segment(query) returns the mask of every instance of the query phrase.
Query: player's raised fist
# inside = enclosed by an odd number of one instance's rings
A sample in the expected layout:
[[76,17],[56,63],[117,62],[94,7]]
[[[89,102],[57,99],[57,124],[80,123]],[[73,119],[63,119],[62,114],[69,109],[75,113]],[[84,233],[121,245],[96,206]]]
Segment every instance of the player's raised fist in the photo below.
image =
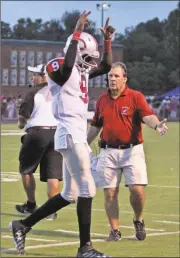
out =
[[90,11],[88,12],[84,11],[80,16],[78,20],[76,25],[75,30],[77,30],[81,32],[83,32],[85,24],[90,25],[90,22],[87,17],[89,17],[87,16],[91,13]]
[[115,31],[115,29],[110,25],[109,24],[109,19],[111,18],[108,17],[105,24],[104,28],[102,27],[99,28],[103,34],[105,40],[111,40],[113,35]]

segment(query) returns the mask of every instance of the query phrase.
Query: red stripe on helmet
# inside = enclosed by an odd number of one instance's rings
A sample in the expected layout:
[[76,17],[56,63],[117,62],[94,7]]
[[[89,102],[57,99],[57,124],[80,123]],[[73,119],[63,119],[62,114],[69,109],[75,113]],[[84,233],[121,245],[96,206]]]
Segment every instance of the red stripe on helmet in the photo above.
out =
[[96,45],[96,51],[98,51],[98,44],[96,39],[91,35],[94,40],[94,41]]
[[86,49],[87,45],[86,47],[86,44],[84,40],[80,38],[79,40],[82,42],[83,42],[84,46],[84,48],[80,48],[80,50],[82,50]]

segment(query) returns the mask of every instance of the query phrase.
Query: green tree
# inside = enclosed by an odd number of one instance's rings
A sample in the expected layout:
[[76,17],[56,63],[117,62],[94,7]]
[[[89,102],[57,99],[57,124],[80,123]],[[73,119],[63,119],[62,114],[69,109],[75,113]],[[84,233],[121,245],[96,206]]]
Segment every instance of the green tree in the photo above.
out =
[[12,31],[9,24],[2,21],[1,22],[1,38],[5,39],[12,38]]
[[157,17],[153,19],[148,21],[145,23],[141,23],[137,25],[136,29],[137,31],[141,31],[145,33],[146,32],[150,35],[155,38],[159,41],[162,41],[164,38],[163,27],[163,23],[165,22],[160,22],[158,18]]
[[152,62],[151,58],[145,56],[141,62],[137,61],[130,63],[127,64],[128,68],[128,78],[129,76],[128,82],[130,87],[137,90],[143,91],[143,93],[149,95],[147,94],[152,95],[156,92],[157,93],[159,93],[167,87],[163,83],[162,77],[164,76],[165,68],[161,63],[156,64]]
[[42,25],[42,30],[40,36],[40,37],[42,40],[59,41],[63,41],[64,39],[64,35],[65,33],[63,28],[59,19],[56,20],[54,19],[51,20],[46,22]]
[[26,22],[27,21],[23,18],[20,18],[17,23],[17,24],[14,25],[13,30],[13,38],[18,39],[25,39]]
[[169,77],[169,80],[173,87],[178,86],[176,85],[180,85],[180,71],[179,66],[177,69],[172,71],[168,77]]
[[[177,85],[179,81],[179,33],[180,35],[179,24],[180,10],[177,8],[170,12],[166,20],[160,21],[157,17],[144,23],[143,21],[135,27],[130,26],[125,29],[124,34],[116,32],[114,40],[114,43],[124,45],[124,62],[128,64],[130,77],[129,80],[130,86],[136,89],[143,90],[147,93],[160,92],[168,90]],[[53,19],[49,21],[42,22],[42,19],[31,20],[30,18],[22,18],[18,20],[16,25],[11,29],[8,23],[1,22],[1,32],[2,38],[31,39],[61,41],[65,41],[69,35],[73,33],[75,25],[80,15],[80,11],[75,10],[71,12],[65,12],[60,19]],[[90,27],[85,27],[85,31],[90,33],[97,39],[98,43],[100,39],[100,34],[96,27],[96,24],[92,21]]]
[[169,16],[164,25],[164,34],[166,39],[165,42],[165,47],[172,55],[176,57],[176,65],[179,65],[179,44],[180,26],[180,10],[178,9],[173,10],[175,11],[170,12]]
[[42,19],[37,19],[34,21],[33,21],[29,18],[23,19],[25,18],[20,18],[22,19],[19,19],[17,24],[14,26],[13,37],[19,39],[25,39],[30,40],[35,39],[39,39],[42,37],[40,37],[42,29],[43,24],[42,23]]
[[127,54],[126,54],[128,61],[128,62],[132,62],[137,61],[135,60],[142,61],[144,57],[144,56],[148,56],[152,58],[155,58],[157,50],[158,44],[157,40],[148,33],[146,32],[141,33],[141,32],[134,30],[131,34],[124,42],[124,44],[127,50]]
[[[64,40],[66,40],[68,36],[72,34],[74,30],[75,25],[80,15],[80,11],[76,10],[72,11],[74,12],[68,12],[66,11],[63,15],[61,19],[62,25],[64,29]],[[91,21],[91,24],[88,28],[86,25],[84,31],[89,33],[95,36],[97,40],[99,40],[99,36],[97,31],[95,22]]]

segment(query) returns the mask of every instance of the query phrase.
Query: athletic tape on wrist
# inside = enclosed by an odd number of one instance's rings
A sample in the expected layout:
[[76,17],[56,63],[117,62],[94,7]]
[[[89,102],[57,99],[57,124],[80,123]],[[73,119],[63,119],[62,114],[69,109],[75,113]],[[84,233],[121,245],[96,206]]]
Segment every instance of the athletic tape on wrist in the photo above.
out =
[[82,32],[80,32],[76,30],[75,32],[74,30],[73,36],[74,37],[71,39],[76,40],[78,41],[80,37],[81,33]]
[[111,40],[104,40],[104,52],[107,52],[111,51]]

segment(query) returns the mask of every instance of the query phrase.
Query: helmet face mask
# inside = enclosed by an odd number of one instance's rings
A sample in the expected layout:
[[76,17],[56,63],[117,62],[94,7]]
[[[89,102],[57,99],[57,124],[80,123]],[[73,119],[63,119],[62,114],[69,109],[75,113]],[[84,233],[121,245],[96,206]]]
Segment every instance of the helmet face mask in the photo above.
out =
[[[84,32],[82,32],[78,43],[78,47],[76,59],[76,63],[78,66],[80,70],[88,72],[89,71],[93,68],[97,67],[97,64],[94,59],[100,58],[99,57],[98,45],[95,38],[89,34]],[[64,53],[66,54],[68,48],[71,41],[73,35],[71,35],[68,39],[66,43],[66,45],[64,49]]]

